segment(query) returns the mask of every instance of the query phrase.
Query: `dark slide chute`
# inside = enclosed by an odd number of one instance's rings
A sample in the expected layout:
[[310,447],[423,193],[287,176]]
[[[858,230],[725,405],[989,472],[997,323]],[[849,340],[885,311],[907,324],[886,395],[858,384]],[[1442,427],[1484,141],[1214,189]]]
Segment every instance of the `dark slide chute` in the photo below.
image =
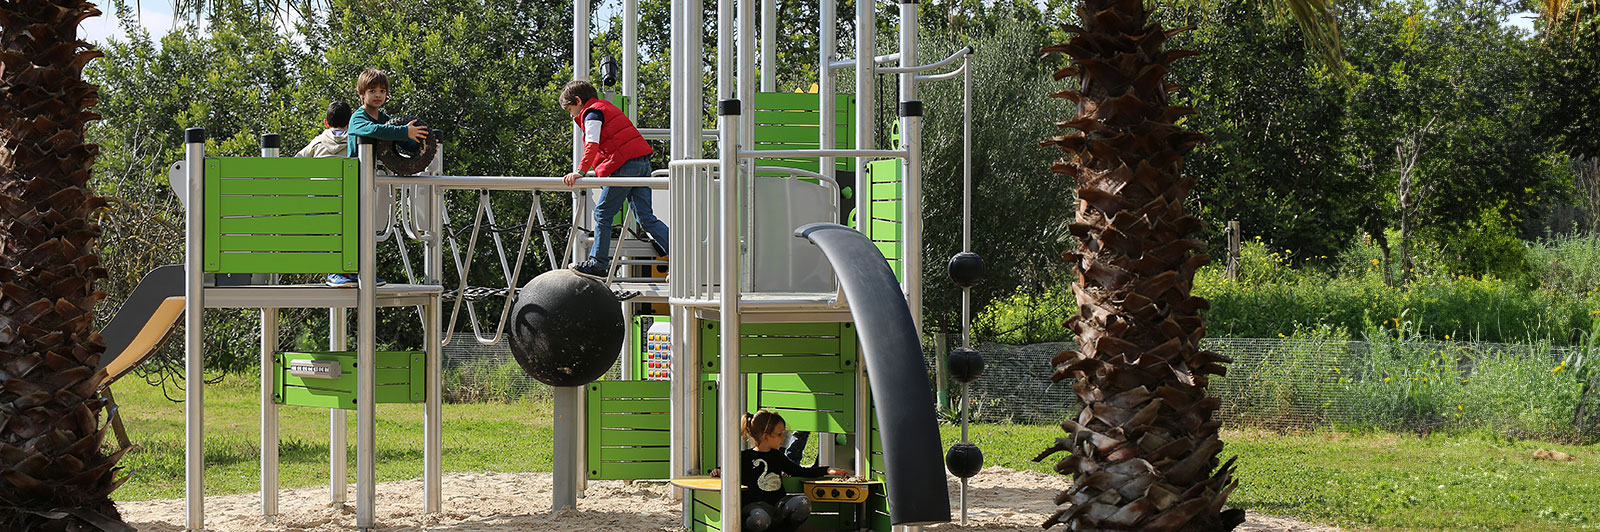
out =
[[950,521],[950,509],[940,437],[920,343],[906,300],[894,275],[880,251],[864,235],[847,227],[830,223],[813,223],[798,228],[794,234],[818,246],[831,264],[843,288],[861,343],[861,358],[865,361],[881,437],[891,524],[898,525],[920,525]]

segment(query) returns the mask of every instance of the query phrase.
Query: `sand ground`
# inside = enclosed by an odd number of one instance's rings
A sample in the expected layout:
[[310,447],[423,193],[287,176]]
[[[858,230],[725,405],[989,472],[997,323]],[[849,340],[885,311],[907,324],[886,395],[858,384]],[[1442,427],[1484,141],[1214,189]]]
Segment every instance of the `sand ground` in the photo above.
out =
[[[658,482],[592,481],[575,511],[551,512],[551,475],[547,473],[455,473],[443,478],[443,511],[430,515],[421,513],[423,490],[421,479],[378,484],[377,525],[382,531],[602,531],[635,532],[679,531],[680,504],[669,499],[669,487]],[[1037,531],[1044,519],[1056,510],[1050,500],[1068,483],[1065,477],[989,466],[970,481],[968,524],[946,523],[925,528],[929,531]],[[259,515],[260,501],[258,493],[209,497],[205,501],[206,529],[215,532],[269,531],[276,532],[355,532],[354,506],[329,507],[326,487],[285,490],[280,495],[280,515],[271,523]],[[183,532],[185,504],[182,499],[125,502],[118,505],[125,520],[143,532]],[[1251,513],[1241,532],[1337,532],[1337,528]],[[953,513],[959,516],[958,480],[949,476]]]

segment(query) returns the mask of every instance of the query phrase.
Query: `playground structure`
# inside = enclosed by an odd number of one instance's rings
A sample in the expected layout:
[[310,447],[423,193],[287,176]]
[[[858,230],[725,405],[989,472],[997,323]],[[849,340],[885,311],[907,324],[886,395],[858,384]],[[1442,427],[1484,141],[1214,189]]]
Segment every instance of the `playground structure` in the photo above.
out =
[[[358,159],[279,158],[276,134],[264,136],[261,158],[206,158],[203,129],[186,131],[186,160],[174,165],[175,187],[186,201],[185,325],[186,380],[202,383],[201,319],[205,308],[262,308],[262,513],[277,515],[277,409],[282,405],[330,408],[330,503],[345,504],[345,411],[356,410],[356,522],[363,530],[374,526],[376,402],[424,404],[424,511],[441,510],[441,348],[464,306],[480,343],[502,341],[533,231],[539,229],[552,264],[557,255],[537,192],[572,192],[574,221],[561,258],[581,260],[597,186],[637,186],[654,188],[673,233],[667,262],[628,235],[625,218],[607,285],[631,298],[622,305],[632,336],[624,346],[622,380],[556,387],[555,508],[574,505],[587,479],[683,478],[719,467],[737,482],[741,413],[765,407],[783,413],[791,429],[817,433],[820,463],[846,465],[878,483],[862,503],[819,503],[809,524],[818,529],[911,529],[950,518],[932,401],[921,353],[921,114],[916,84],[967,75],[969,48],[929,65],[917,62],[916,3],[901,3],[900,52],[874,58],[875,35],[857,34],[855,59],[838,58],[834,5],[821,5],[818,93],[775,92],[776,7],[763,2],[762,65],[756,76],[753,4],[723,0],[718,5],[716,158],[698,158],[709,132],[701,122],[703,93],[672,90],[669,129],[640,128],[647,138],[669,141],[669,163],[650,177],[581,178],[575,191],[555,177],[444,176],[442,152],[422,176],[378,176],[373,144],[362,142]],[[521,248],[512,259],[491,230],[507,286],[478,292],[507,300],[495,328],[484,334],[466,282],[483,223],[496,224],[486,190],[532,192]],[[702,87],[701,1],[673,2],[671,87]],[[203,530],[203,385],[186,388],[186,527]],[[277,308],[329,307],[332,323],[327,352],[283,353],[277,344]],[[682,491],[684,528],[736,532],[741,529],[739,489]],[[376,352],[376,308],[419,307],[425,345],[413,351]],[[376,245],[385,239],[404,249],[407,239],[420,241],[424,258],[420,277],[406,263],[407,282],[376,287]],[[877,147],[874,94],[879,74],[897,75],[900,146]],[[637,114],[636,0],[623,0],[622,100],[631,117]],[[446,191],[481,191],[466,245],[447,229]],[[277,284],[276,274],[360,272],[356,288]],[[575,2],[574,65],[590,65],[588,2]],[[836,94],[836,71],[855,69],[857,94]],[[855,27],[874,28],[874,5],[858,2]],[[356,310],[355,350],[346,350],[345,312]],[[841,170],[853,177],[853,209],[841,201]],[[667,315],[634,315],[643,304],[667,304]],[[672,272],[666,279],[636,271],[664,265]],[[253,274],[256,278],[239,286],[216,279]],[[445,275],[445,257],[454,257],[455,279]],[[581,155],[581,138],[574,132],[574,166]],[[961,62],[944,74],[923,74]]]

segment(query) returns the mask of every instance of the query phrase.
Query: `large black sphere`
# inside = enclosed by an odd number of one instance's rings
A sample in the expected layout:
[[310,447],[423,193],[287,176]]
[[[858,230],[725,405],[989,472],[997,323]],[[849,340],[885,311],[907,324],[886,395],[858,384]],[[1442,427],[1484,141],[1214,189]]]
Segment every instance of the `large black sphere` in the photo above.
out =
[[979,472],[983,466],[983,457],[982,452],[975,444],[968,442],[958,442],[949,449],[945,458],[948,471],[953,475],[962,478],[970,478]]
[[966,347],[959,347],[952,350],[947,359],[947,368],[952,379],[964,383],[972,382],[981,376],[984,368],[984,361],[982,355],[977,350]]
[[509,348],[518,363],[529,376],[551,386],[583,386],[602,376],[617,361],[624,337],[624,320],[619,301],[607,286],[597,281],[579,276],[566,268],[540,274],[520,289],[512,310]]
[[985,275],[985,266],[981,257],[974,252],[960,252],[951,258],[947,266],[947,274],[956,285],[965,288],[969,288],[981,282]]

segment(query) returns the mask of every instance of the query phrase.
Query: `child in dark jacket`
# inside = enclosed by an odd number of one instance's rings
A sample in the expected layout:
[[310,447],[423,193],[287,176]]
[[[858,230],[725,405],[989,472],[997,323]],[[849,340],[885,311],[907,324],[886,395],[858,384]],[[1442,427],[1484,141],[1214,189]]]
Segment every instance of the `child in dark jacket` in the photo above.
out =
[[[762,410],[753,415],[745,414],[742,420],[742,432],[754,447],[741,451],[741,500],[743,504],[744,530],[751,532],[762,532],[769,529],[779,530],[792,529],[805,521],[809,515],[810,505],[808,498],[799,495],[787,496],[783,490],[781,475],[808,478],[814,478],[829,475],[852,475],[848,470],[821,466],[801,467],[786,456],[782,447],[787,429],[786,423],[780,415],[769,410]],[[719,476],[720,470],[714,470],[711,475]]]

